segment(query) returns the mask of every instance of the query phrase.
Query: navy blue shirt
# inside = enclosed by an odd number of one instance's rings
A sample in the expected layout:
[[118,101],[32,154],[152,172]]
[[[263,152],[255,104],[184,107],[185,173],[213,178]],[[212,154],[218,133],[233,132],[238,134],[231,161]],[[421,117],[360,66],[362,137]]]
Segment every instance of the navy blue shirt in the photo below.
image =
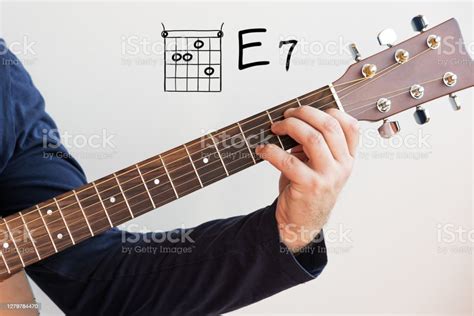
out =
[[[172,231],[175,236],[189,235],[177,243],[174,238],[161,238],[157,233],[135,234],[113,229],[26,268],[26,272],[51,299],[68,315],[104,314],[109,315],[148,315],[153,314],[182,315],[218,314],[237,309],[314,278],[320,274],[327,262],[326,250],[322,234],[302,252],[295,256],[280,242],[275,215],[276,201],[271,205],[247,215],[211,221],[188,230]],[[58,136],[54,122],[45,111],[44,100],[18,59],[10,52],[5,50],[3,40],[0,49],[0,67],[0,216],[6,216],[80,186],[87,181],[78,163],[68,155],[64,147],[53,149],[43,145],[45,136],[54,138]]]

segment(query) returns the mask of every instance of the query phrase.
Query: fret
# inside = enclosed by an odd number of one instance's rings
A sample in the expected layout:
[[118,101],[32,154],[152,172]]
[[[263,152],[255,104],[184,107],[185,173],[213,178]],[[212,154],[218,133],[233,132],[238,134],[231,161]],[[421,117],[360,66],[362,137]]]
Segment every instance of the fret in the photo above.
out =
[[11,235],[8,230],[6,226],[6,222],[2,221],[0,224],[1,241],[0,250],[2,253],[6,263],[6,266],[11,270],[12,270],[24,267],[24,263],[22,257],[21,257],[18,249],[17,249],[15,241],[11,239]]
[[116,177],[123,195],[125,196],[126,202],[130,209],[131,213],[134,217],[139,215],[150,211],[154,209],[153,202],[143,181],[138,170],[135,166],[130,167],[120,171],[115,174]]
[[17,214],[19,214],[26,231],[27,231],[28,237],[31,241],[33,247],[38,258],[38,260],[41,260],[41,256],[39,252],[37,247],[36,246],[36,241],[34,240],[32,235],[25,220],[21,211]]
[[227,176],[226,172],[218,155],[217,150],[210,138],[204,136],[198,141],[194,141],[186,144],[191,158],[193,161],[199,176],[204,187],[219,180]]
[[251,148],[250,147],[245,135],[244,131],[243,131],[241,126],[239,122],[237,122],[237,125],[239,129],[245,143],[247,147],[254,164],[256,164],[255,158]]
[[229,176],[229,173],[227,169],[218,147],[217,146],[216,142],[211,132],[209,135],[214,145],[214,146],[223,166],[227,176]]
[[199,182],[202,189],[203,187],[203,185],[196,168],[192,159],[189,153],[189,151],[185,143],[184,145],[183,145],[185,149],[189,160],[192,165],[198,180],[199,180]]
[[174,184],[171,178],[167,168],[163,159],[161,155],[159,155],[162,165],[168,178],[169,182],[170,183],[175,194],[177,199],[179,198],[179,196],[177,192]]
[[248,166],[256,163],[245,138],[245,134],[242,134],[238,124],[234,124],[234,125],[215,132],[214,140],[217,145],[217,148],[220,153],[229,174],[233,174],[241,170],[243,166]]
[[[0,256],[2,260],[1,259],[0,263],[4,263],[3,264],[4,269],[1,269],[0,270],[1,274],[4,274],[3,270],[4,271],[5,271],[9,274],[11,274],[11,271],[7,262],[4,256],[2,251],[0,249]],[[1,268],[1,264],[0,267]]]
[[72,235],[69,227],[67,223],[60,207],[56,199],[57,198],[53,198],[54,201],[56,205],[58,211],[65,225],[66,229],[67,230],[70,237],[73,245],[75,245],[75,241],[73,235]]
[[22,218],[21,213],[17,213],[4,218],[5,225],[10,234],[11,239],[15,246],[16,250],[20,256],[22,260],[23,264],[27,265],[36,262],[39,258],[39,254],[34,250],[36,249],[31,237],[27,228],[23,222]]
[[62,216],[63,220],[66,224],[66,227],[70,236],[73,241],[73,244],[76,244],[81,241],[93,236],[92,232],[89,229],[87,223],[88,223],[87,219],[82,211],[76,196],[74,189],[72,193],[68,192],[63,194],[53,199],[55,203],[57,208]]
[[157,208],[154,202],[150,192],[143,176],[143,175],[138,166],[138,164],[135,164],[135,166],[139,174],[145,188],[152,204],[154,210],[155,209]]
[[[278,106],[276,106],[268,110],[270,114],[272,121],[282,120],[284,117],[284,112],[288,109],[292,108],[296,108],[301,105],[303,105],[301,101],[304,100],[304,104],[316,108],[320,108],[323,110],[329,107],[333,98],[330,90],[329,90],[327,86],[308,93],[295,99],[298,104],[297,106],[294,100],[286,102]],[[298,143],[288,136],[280,136],[281,142],[283,149],[287,150],[296,146]],[[335,105],[330,107],[336,107]]]
[[145,182],[149,190],[155,205],[159,207],[160,206],[165,204],[168,202],[176,199],[176,194],[163,166],[160,156],[155,156],[139,164],[138,164],[142,174]]
[[109,224],[110,227],[119,225],[132,218],[124,196],[123,196],[119,186],[117,185],[117,181],[114,175],[110,175],[103,178],[99,179],[92,183],[92,185],[97,193],[99,204],[102,208],[104,212],[110,220]]
[[45,230],[46,230],[49,237],[51,241],[51,243],[54,249],[55,253],[59,252],[58,251],[57,247],[49,229],[44,218],[38,205],[36,207],[42,221],[44,225]]
[[181,197],[192,192],[201,187],[200,179],[195,170],[192,163],[190,161],[189,155],[184,146],[172,149],[166,152],[161,155],[164,165],[180,198]]
[[[242,128],[245,133],[248,143],[254,153],[256,148],[260,144],[279,144],[278,139],[275,134],[272,133],[270,129],[271,127],[271,122],[266,114],[263,112],[249,118],[245,120],[240,122]],[[255,159],[257,163],[263,160],[257,155]]]
[[82,213],[85,220],[88,228],[90,232],[91,236],[93,236],[95,235],[94,232],[91,227],[88,219],[86,215],[75,190],[72,190],[72,192],[76,201],[77,201],[77,205],[79,206],[81,213]]
[[69,234],[66,224],[56,206],[55,203],[50,200],[42,203],[38,206],[44,220],[58,251],[65,249],[70,246],[72,242],[72,238]]
[[82,215],[82,211],[84,211],[84,215],[83,228],[90,233],[90,232],[85,219],[86,219],[94,235],[97,235],[105,231],[113,226],[113,225],[106,211],[102,206],[98,195],[93,184],[89,183],[75,190],[75,195],[71,196],[75,201],[76,206],[77,204],[77,216]]
[[302,105],[298,97],[295,99],[297,101],[298,107],[301,107]]
[[132,219],[135,217],[130,206],[128,201],[124,193],[124,191],[117,177],[117,176],[115,172],[113,175],[115,178],[117,184],[122,196],[123,196],[124,200],[125,203],[128,209]]
[[4,222],[6,228],[12,242],[20,260],[23,267],[25,267],[25,263],[23,259],[22,255],[19,249],[12,233],[9,227],[8,223],[5,218],[3,218],[3,222]]
[[335,102],[333,95],[329,86],[326,86],[319,89],[315,90],[297,98],[297,102],[300,102],[300,100],[304,100],[304,104],[315,108],[319,108],[323,110],[330,108],[337,108],[337,104]]
[[53,241],[48,232],[46,228],[46,225],[41,217],[40,213],[36,207],[33,207],[20,213],[23,220],[26,228],[31,238],[33,244],[38,251],[39,257],[44,258],[57,252],[54,246]]
[[[284,112],[288,109],[293,108],[295,108],[294,102],[290,102],[292,101],[282,104],[281,108],[276,108],[272,110],[267,111],[272,122],[283,120],[284,116]],[[294,147],[294,146],[298,145],[298,143],[288,136],[284,135],[285,136],[278,136],[278,140],[280,145],[282,149],[287,150]]]
[[115,226],[118,226],[113,224],[112,219],[107,209],[96,185],[95,182],[91,182],[91,184],[93,187],[101,206],[103,206],[102,207],[107,218],[107,220],[111,228]]
[[337,107],[340,111],[345,112],[344,108],[343,107],[339,97],[333,84],[331,82],[328,86],[329,88],[335,103]]
[[[276,135],[276,137],[277,137],[280,144],[281,148],[284,148],[284,146],[281,139],[279,135]],[[271,123],[272,124],[274,123],[272,118],[269,112],[267,110],[266,112],[267,116],[268,116]]]

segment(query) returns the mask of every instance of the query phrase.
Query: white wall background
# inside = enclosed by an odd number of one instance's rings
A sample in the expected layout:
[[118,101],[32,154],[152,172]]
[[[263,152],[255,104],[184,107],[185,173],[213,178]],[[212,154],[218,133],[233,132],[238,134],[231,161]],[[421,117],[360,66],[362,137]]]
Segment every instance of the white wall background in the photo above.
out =
[[[284,54],[279,55],[278,42],[289,35],[300,41],[345,44],[356,41],[363,55],[367,56],[380,50],[375,37],[382,28],[393,27],[401,39],[414,35],[410,25],[411,17],[423,12],[434,25],[454,16],[460,22],[465,40],[473,46],[473,2],[455,3],[451,1],[433,3],[397,2],[390,3],[294,2],[233,3],[139,2],[73,3],[33,2],[3,2],[0,35],[10,43],[33,42],[32,49],[18,53],[47,101],[47,108],[63,131],[75,136],[101,134],[103,130],[113,137],[114,148],[98,148],[75,146],[71,148],[92,180],[196,137],[210,129],[216,129],[335,80],[352,61],[344,51],[335,55],[294,52],[290,72],[284,70]],[[414,135],[427,135],[429,144],[392,146],[378,139],[373,144],[375,124],[362,123],[364,136],[354,174],[340,198],[327,227],[330,262],[325,272],[316,281],[294,288],[235,313],[246,314],[308,313],[313,314],[414,314],[471,315],[473,308],[473,241],[457,237],[451,242],[441,242],[438,224],[472,231],[472,118],[473,92],[459,92],[464,108],[460,113],[452,112],[446,97],[428,105],[433,121],[422,128],[415,124],[411,112],[398,115],[403,129],[401,140],[408,140]],[[123,38],[133,36],[160,45],[161,21],[169,28],[217,28],[224,21],[223,92],[214,94],[180,94],[163,92],[163,60],[161,52],[132,54],[122,51]],[[131,222],[141,229],[152,230],[194,225],[212,219],[247,213],[270,203],[277,193],[277,173],[268,164],[261,164]],[[242,71],[237,70],[237,32],[243,28],[266,27],[268,32],[248,39],[261,39],[264,46],[248,54],[249,58],[270,59],[271,65]],[[61,315],[60,311],[38,288],[33,287],[45,315]],[[406,157],[389,157],[398,154]]]

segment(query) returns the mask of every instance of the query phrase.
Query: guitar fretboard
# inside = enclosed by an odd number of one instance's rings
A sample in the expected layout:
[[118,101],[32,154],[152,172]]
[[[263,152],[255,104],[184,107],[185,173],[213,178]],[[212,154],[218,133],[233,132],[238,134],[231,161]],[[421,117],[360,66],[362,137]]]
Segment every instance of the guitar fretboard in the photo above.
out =
[[273,122],[283,119],[283,114],[285,110],[303,105],[309,105],[319,108],[335,107],[334,99],[328,87],[324,87],[216,131],[90,183],[25,210],[1,219],[0,228],[2,235],[0,258],[0,277],[17,272],[23,268],[127,221],[157,208],[238,172],[262,161],[255,153],[256,146],[262,143],[274,144],[286,150],[295,146],[296,142],[288,137],[279,137],[270,132],[270,127]]

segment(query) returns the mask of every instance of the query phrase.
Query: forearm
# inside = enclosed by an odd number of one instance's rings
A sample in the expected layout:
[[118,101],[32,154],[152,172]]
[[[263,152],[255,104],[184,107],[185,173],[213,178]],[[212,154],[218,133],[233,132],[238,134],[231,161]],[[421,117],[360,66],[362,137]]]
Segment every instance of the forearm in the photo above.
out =
[[[298,259],[280,242],[275,216],[275,204],[248,215],[208,222],[172,236],[189,236],[182,242],[173,242],[174,238],[164,238],[162,234],[136,234],[113,231],[99,237],[84,247],[80,245],[65,255],[59,255],[29,270],[30,275],[57,304],[68,314],[100,313],[115,314],[164,314],[168,315],[209,314],[224,313],[250,304],[301,283],[311,280],[321,272],[327,261],[323,239],[316,241],[311,252],[298,255]],[[88,263],[76,263],[79,258]],[[67,290],[68,296],[62,295]]]

